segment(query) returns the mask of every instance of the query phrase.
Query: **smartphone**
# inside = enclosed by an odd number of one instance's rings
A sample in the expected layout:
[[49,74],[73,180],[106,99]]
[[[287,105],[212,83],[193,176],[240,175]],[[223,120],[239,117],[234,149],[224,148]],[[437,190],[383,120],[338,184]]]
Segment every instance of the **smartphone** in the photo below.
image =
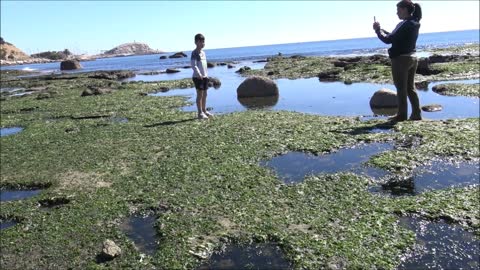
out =
[[374,15],[374,22],[376,22],[376,17]]

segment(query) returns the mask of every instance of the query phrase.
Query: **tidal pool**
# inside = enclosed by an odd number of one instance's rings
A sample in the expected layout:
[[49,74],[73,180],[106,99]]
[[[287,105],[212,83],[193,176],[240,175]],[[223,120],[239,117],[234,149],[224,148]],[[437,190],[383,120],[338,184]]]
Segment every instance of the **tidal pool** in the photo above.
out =
[[25,199],[32,197],[39,194],[42,190],[40,189],[34,189],[32,190],[0,190],[0,201],[2,202],[7,201],[11,201]]
[[[223,85],[218,89],[212,89],[208,90],[207,106],[212,107],[214,113],[229,113],[254,109],[294,111],[304,113],[334,116],[357,116],[368,119],[396,114],[396,109],[374,109],[370,108],[369,102],[375,91],[384,88],[395,90],[394,86],[389,84],[355,83],[348,85],[341,82],[321,82],[316,78],[291,80],[287,79],[280,79],[276,80],[279,90],[279,96],[268,99],[237,99],[236,89],[245,79],[237,74],[232,73],[219,78]],[[430,104],[441,104],[444,110],[436,112],[422,112],[424,119],[432,119],[436,120],[445,119],[479,117],[479,98],[475,97],[449,96],[441,96],[430,89],[438,83],[453,83],[457,81],[430,83],[427,90],[418,90],[421,105]],[[183,107],[183,111],[196,111],[195,98],[196,92],[195,88],[188,88],[150,94],[152,96],[184,96],[189,98],[190,105]],[[478,80],[469,80],[467,81],[458,81],[458,83],[474,83]]]
[[155,228],[156,216],[149,216],[145,217],[141,216],[131,216],[126,221],[121,224],[121,228],[124,233],[132,240],[140,252],[150,255],[153,255],[156,251],[158,246],[157,239],[157,234]]
[[398,269],[478,269],[480,265],[479,262],[480,257],[479,246],[480,243],[475,236],[458,225],[452,225],[448,224],[443,221],[431,222],[415,217],[401,217],[400,224],[415,232],[417,241],[413,250],[404,256]]
[[0,221],[0,230],[3,230],[11,227],[17,224],[17,222],[10,220],[6,220],[4,221]]
[[341,149],[335,152],[316,156],[315,155],[301,152],[292,152],[275,157],[267,161],[262,161],[260,165],[272,169],[283,182],[289,184],[298,183],[303,181],[307,175],[311,175],[323,173],[331,174],[333,173],[350,171],[358,174],[362,174],[376,178],[380,178],[388,174],[387,172],[378,168],[367,167],[363,164],[373,156],[386,151],[393,150],[395,144],[391,143],[371,143],[373,144],[360,145],[353,148]]
[[480,184],[480,165],[475,162],[467,162],[453,163],[445,161],[435,161],[430,164],[418,167],[413,171],[413,175],[405,179],[394,179],[380,187],[375,187],[370,190],[373,191],[385,193],[395,196],[408,195],[416,195],[433,190],[445,189],[452,187],[462,187]]
[[0,128],[0,137],[2,137],[12,135],[20,132],[24,129],[20,127],[10,127],[8,128]]
[[292,264],[285,259],[282,251],[275,243],[259,243],[257,244],[244,245],[232,244],[228,245],[224,250],[213,254],[209,260],[209,261],[197,268],[197,270],[218,269],[226,270],[249,269],[270,269],[274,270],[281,269],[293,269]]

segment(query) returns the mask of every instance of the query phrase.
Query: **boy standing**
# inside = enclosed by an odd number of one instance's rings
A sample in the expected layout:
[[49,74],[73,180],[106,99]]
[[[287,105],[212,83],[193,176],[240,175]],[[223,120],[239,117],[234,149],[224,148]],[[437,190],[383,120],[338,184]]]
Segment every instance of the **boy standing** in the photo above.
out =
[[208,84],[207,62],[205,53],[202,49],[204,48],[205,44],[205,37],[201,34],[196,34],[195,39],[196,49],[192,51],[191,58],[191,66],[193,70],[193,74],[192,78],[197,92],[196,102],[198,113],[198,119],[207,119],[213,115],[206,110],[206,103]]

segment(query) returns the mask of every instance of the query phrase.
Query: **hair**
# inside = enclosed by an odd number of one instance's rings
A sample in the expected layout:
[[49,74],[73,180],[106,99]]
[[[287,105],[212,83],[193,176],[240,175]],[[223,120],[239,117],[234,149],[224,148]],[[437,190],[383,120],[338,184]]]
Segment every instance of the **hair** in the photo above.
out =
[[417,3],[414,4],[411,0],[401,0],[401,1],[397,3],[397,7],[403,8],[407,8],[408,11],[414,19],[418,22],[422,19],[422,11],[420,5]]
[[194,40],[196,41],[194,42],[201,41],[205,40],[205,38],[201,33],[197,33],[199,34],[196,34]]

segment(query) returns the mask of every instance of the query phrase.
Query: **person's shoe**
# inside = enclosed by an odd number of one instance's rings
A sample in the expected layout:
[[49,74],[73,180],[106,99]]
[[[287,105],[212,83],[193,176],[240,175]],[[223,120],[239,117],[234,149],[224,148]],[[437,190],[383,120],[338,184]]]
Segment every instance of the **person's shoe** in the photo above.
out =
[[203,113],[199,113],[198,115],[198,119],[202,119],[200,120],[204,119],[208,119],[208,116],[202,112]]
[[215,115],[207,111],[203,113],[208,117],[212,117]]
[[422,116],[411,116],[410,115],[409,120],[414,121],[418,121],[422,120]]
[[400,117],[397,115],[394,116],[387,119],[389,120],[387,121],[392,122],[401,122],[407,120],[406,117]]

